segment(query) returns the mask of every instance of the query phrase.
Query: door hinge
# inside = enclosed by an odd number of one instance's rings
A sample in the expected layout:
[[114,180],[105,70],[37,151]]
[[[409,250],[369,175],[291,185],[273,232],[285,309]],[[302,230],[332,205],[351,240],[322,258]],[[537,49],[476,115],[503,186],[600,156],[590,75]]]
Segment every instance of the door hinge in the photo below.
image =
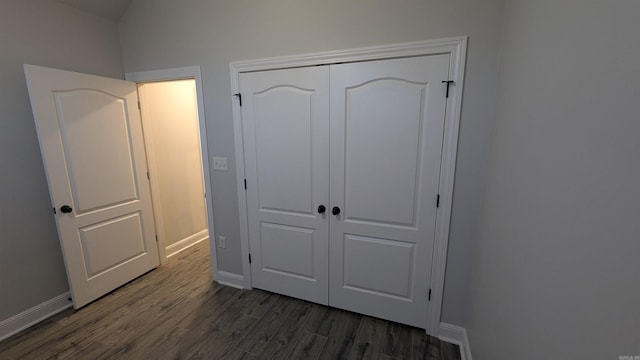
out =
[[233,96],[237,97],[239,102],[239,106],[242,106],[242,97],[241,93],[237,93],[233,95]]
[[246,191],[247,187],[247,181],[248,180],[244,179],[244,188]]
[[155,237],[155,241],[158,242],[158,237],[156,233]]
[[439,208],[440,200],[440,194],[438,194],[437,197],[436,203],[436,207]]
[[248,254],[249,260],[250,265],[252,262],[251,254]]
[[140,111],[141,109],[141,105],[140,101],[137,102],[138,108]]
[[432,300],[431,299],[431,296],[432,290],[431,287],[428,292],[428,301]]
[[150,180],[150,174],[148,170],[147,173],[146,172],[148,180]]
[[441,82],[444,84],[446,84],[446,98],[450,97],[449,96],[450,85],[453,83],[454,83],[454,81],[448,80],[444,81]]
[[53,208],[53,213],[56,214],[57,214],[56,208],[54,206]]

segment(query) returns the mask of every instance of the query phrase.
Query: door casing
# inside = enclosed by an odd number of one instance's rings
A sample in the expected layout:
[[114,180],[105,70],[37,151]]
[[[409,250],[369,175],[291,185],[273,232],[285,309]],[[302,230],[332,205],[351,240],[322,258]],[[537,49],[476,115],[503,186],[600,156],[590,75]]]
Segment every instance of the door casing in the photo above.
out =
[[209,162],[206,121],[204,109],[204,101],[201,71],[200,66],[189,66],[177,68],[137,72],[130,72],[125,74],[125,79],[131,81],[138,83],[191,79],[195,79],[200,136],[203,172],[205,185],[207,220],[209,232],[209,236],[212,272],[213,280],[218,280],[217,262],[215,248],[215,234],[213,216],[213,200]]
[[[450,54],[449,81],[453,81],[447,98],[439,188],[440,204],[437,210],[431,280],[431,300],[427,308],[428,318],[426,333],[435,336],[439,334],[446,262],[451,213],[461,107],[467,44],[468,37],[459,37],[425,41],[299,55],[244,61],[230,62],[231,94],[239,93],[239,74],[245,72],[271,70],[286,68],[343,63],[440,54]],[[252,289],[251,274],[249,259],[249,246],[246,195],[244,186],[245,172],[241,109],[238,97],[231,95],[234,129],[237,187],[238,194],[243,275],[236,277],[233,285],[247,289]]]

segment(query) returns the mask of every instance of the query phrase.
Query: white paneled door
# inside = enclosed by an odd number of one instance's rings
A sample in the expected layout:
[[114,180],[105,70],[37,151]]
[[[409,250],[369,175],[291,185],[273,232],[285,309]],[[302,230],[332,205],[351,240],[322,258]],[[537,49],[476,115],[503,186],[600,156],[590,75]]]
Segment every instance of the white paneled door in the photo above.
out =
[[427,326],[427,307],[432,260],[446,99],[442,81],[448,79],[449,55],[434,55],[411,58],[331,65],[331,157],[330,186],[331,207],[341,211],[330,219],[330,305],[423,328]]
[[448,79],[450,54],[393,59],[245,73],[240,74],[248,216],[252,279],[252,286],[326,304],[369,315],[426,328],[446,103],[446,87],[442,82]]
[[137,106],[136,84],[132,82],[28,65],[24,65],[35,120],[61,243],[74,306],[79,308],[131,280],[158,266],[159,261],[156,243],[141,124]]
[[329,72],[327,67],[313,67],[242,74],[240,80],[243,106],[242,112],[245,153],[247,208],[250,245],[252,286],[323,304],[328,303],[328,224],[329,184]]

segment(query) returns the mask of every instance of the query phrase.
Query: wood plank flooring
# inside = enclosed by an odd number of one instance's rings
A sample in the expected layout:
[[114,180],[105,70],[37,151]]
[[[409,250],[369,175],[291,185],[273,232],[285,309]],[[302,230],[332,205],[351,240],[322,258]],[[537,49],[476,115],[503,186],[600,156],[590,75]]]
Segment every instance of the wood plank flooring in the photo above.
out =
[[217,284],[211,280],[208,243],[200,243],[169,259],[165,265],[120,288],[78,311],[67,310],[0,343],[0,360],[37,359],[336,359],[413,359],[446,360],[460,359],[459,347],[428,336],[422,330],[259,290],[245,291]]

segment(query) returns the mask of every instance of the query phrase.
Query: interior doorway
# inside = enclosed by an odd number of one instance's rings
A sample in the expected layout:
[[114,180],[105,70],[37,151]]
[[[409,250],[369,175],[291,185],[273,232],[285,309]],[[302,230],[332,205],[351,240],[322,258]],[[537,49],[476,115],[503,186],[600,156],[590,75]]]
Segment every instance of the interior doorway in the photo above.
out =
[[147,175],[150,181],[159,253],[161,264],[168,258],[198,243],[209,239],[207,217],[205,184],[200,139],[199,119],[195,79],[190,79],[140,83],[137,86],[149,172]]
[[[157,267],[167,256],[213,236],[212,206],[208,162],[201,155],[207,153],[200,71],[198,67],[139,73],[135,82],[25,64],[25,73],[62,249],[74,308],[82,307],[120,286]],[[162,97],[148,96],[147,123],[181,123],[188,117],[192,121],[160,131],[169,140],[160,145],[162,136],[144,138],[139,108],[138,84],[185,79],[157,88]],[[155,221],[150,185],[151,171],[156,172],[156,203],[166,218],[177,219],[173,222]],[[216,258],[209,241],[213,279],[217,280]],[[148,169],[147,150],[155,160],[153,170]],[[176,142],[178,133],[190,134],[189,139]],[[163,170],[177,175],[161,180]],[[158,231],[164,231],[164,241],[159,245]],[[153,142],[157,149],[145,148],[145,142]],[[152,95],[155,91],[143,84],[142,88]],[[147,133],[151,133],[152,126],[147,124]],[[178,159],[171,159],[176,153],[181,155]],[[174,192],[162,191],[162,186]],[[158,256],[161,248],[164,256]]]
[[[204,194],[202,194],[205,206],[208,235],[209,250],[211,255],[211,273],[214,281],[218,281],[218,263],[214,244],[215,232],[213,225],[213,198],[211,190],[211,174],[209,164],[209,155],[207,136],[207,131],[204,107],[204,99],[202,81],[202,75],[199,66],[186,66],[178,68],[133,72],[129,72],[125,74],[125,79],[136,83],[138,88],[153,84],[169,83],[187,80],[193,85],[194,91],[189,93],[189,96],[193,95],[197,111],[198,131],[198,143],[200,151],[200,162]],[[180,245],[176,245],[167,251],[167,246],[164,246],[164,253],[159,254],[161,263],[165,261],[167,255],[179,251]],[[145,108],[144,99],[139,94],[141,113],[145,113]],[[150,174],[150,180],[153,180],[153,174]],[[158,248],[163,248],[162,244],[159,244]],[[157,217],[155,224],[159,224]],[[154,204],[157,202],[154,195]],[[191,101],[189,106],[194,105]],[[162,219],[162,221],[167,221],[167,219]],[[159,229],[160,225],[156,225]],[[185,241],[183,245],[189,241]],[[143,122],[146,121],[143,117]]]

